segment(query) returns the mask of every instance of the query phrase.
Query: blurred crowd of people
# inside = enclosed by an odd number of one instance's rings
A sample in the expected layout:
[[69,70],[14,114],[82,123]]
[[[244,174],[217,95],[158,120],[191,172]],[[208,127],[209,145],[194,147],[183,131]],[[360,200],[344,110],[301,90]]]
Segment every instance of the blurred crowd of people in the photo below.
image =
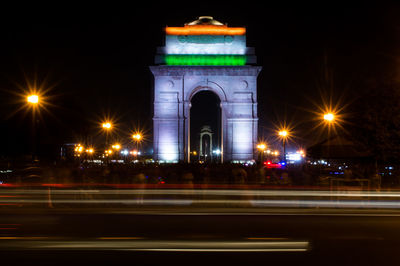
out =
[[377,176],[372,169],[359,166],[345,169],[340,175],[332,175],[332,170],[313,166],[309,164],[293,165],[283,169],[275,168],[269,168],[259,164],[255,164],[247,166],[239,164],[189,164],[185,163],[171,164],[158,164],[154,163],[150,164],[139,163],[131,164],[101,164],[58,163],[54,164],[27,165],[15,169],[7,178],[3,178],[2,182],[49,183],[87,183],[110,184],[220,184],[232,184],[241,185],[245,184],[254,185],[277,185],[314,186],[329,185],[329,180],[335,179],[356,180],[371,180],[371,184],[377,182]]

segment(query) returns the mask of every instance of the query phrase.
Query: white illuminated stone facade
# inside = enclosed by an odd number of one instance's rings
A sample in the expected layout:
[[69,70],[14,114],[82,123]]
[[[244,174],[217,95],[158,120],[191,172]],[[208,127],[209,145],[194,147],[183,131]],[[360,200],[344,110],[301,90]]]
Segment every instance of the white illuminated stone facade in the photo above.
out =
[[[237,66],[194,66],[159,65],[150,67],[154,76],[154,115],[153,119],[154,127],[154,159],[158,161],[171,162],[190,161],[190,110],[192,97],[197,93],[205,90],[214,92],[219,98],[221,102],[222,152],[221,157],[224,162],[233,161],[246,161],[253,160],[256,155],[256,148],[258,124],[257,107],[257,76],[261,70],[260,66],[245,65]],[[170,51],[168,46],[158,50]],[[207,48],[212,50],[212,46],[207,42]],[[240,44],[246,36],[240,36]],[[175,38],[170,36],[166,39],[170,41]],[[255,51],[246,47],[245,51]],[[180,49],[174,45],[171,49]],[[225,52],[219,50],[220,54]]]

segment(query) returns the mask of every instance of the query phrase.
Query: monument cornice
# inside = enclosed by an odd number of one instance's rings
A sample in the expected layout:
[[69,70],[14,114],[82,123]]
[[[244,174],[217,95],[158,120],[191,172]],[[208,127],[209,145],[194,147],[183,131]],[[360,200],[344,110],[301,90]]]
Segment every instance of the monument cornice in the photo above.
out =
[[150,66],[150,69],[154,75],[159,76],[180,76],[189,75],[216,76],[221,76],[219,75],[228,76],[258,76],[258,75],[262,68],[261,66],[252,66],[248,65],[244,66],[174,66],[160,65],[158,66]]

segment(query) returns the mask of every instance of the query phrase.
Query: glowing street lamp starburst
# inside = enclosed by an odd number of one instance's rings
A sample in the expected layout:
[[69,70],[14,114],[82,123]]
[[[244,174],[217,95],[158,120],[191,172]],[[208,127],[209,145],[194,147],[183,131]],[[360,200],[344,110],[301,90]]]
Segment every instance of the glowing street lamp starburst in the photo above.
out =
[[143,136],[142,138],[142,134],[138,133],[136,133],[132,135],[132,138],[136,141],[138,142],[142,140]]
[[333,128],[336,132],[335,127],[338,126],[342,128],[342,124],[345,122],[343,118],[343,115],[339,113],[340,112],[335,109],[327,108],[325,108],[320,111],[318,120],[319,119],[320,120],[317,126],[328,127],[328,129]]
[[136,148],[137,148],[144,143],[148,141],[147,136],[147,130],[144,129],[144,128],[137,126],[136,125],[132,131],[130,131],[130,137],[132,141],[136,144]]
[[257,145],[257,149],[261,151],[264,151],[266,148],[267,147],[265,143],[260,143]]
[[329,122],[333,122],[335,118],[335,115],[333,113],[329,112],[330,113],[325,113],[323,117],[325,121]]
[[292,139],[293,135],[292,130],[287,127],[281,127],[276,131],[277,135],[277,138],[281,140],[286,142]]
[[110,122],[106,122],[102,123],[102,128],[106,130],[111,130],[112,128],[112,123]]
[[38,104],[39,102],[39,96],[36,94],[30,94],[32,95],[28,95],[27,98],[27,102],[31,104]]
[[279,136],[283,138],[287,138],[289,134],[287,130],[283,129],[284,130],[280,130],[278,133]]
[[289,121],[289,122],[285,119],[281,119],[278,123],[274,124],[274,128],[272,132],[271,132],[275,141],[278,141],[293,142],[296,137],[295,131],[294,129],[296,126],[294,122],[293,121]]
[[39,80],[36,73],[32,79],[26,75],[23,83],[18,82],[14,82],[15,86],[7,92],[15,96],[9,103],[17,105],[15,109],[11,110],[7,113],[8,118],[12,117],[18,113],[22,112],[24,117],[31,113],[33,121],[43,121],[42,113],[46,113],[56,118],[50,111],[48,107],[56,107],[54,99],[55,95],[49,95],[49,92],[53,90],[56,85],[48,83],[48,77],[42,78]]
[[116,150],[120,150],[121,149],[121,145],[117,143],[113,145],[112,144],[112,148]]
[[313,133],[317,128],[320,136],[324,135],[324,132],[327,128],[328,132],[328,137],[331,131],[338,135],[338,129],[346,131],[343,125],[347,123],[345,120],[346,115],[344,112],[348,105],[349,104],[344,103],[343,97],[341,97],[335,101],[334,101],[332,96],[325,96],[321,95],[321,100],[319,103],[312,101],[314,107],[312,110],[308,110],[313,116],[313,120],[317,122],[312,129]]

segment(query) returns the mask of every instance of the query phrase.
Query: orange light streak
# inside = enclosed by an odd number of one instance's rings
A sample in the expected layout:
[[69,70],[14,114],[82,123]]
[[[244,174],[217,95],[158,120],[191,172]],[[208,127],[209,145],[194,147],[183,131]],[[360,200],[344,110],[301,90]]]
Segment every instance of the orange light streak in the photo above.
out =
[[246,32],[246,28],[242,27],[228,27],[224,25],[223,26],[209,25],[187,25],[183,27],[167,27],[165,28],[166,32],[166,34],[171,35],[244,35]]

